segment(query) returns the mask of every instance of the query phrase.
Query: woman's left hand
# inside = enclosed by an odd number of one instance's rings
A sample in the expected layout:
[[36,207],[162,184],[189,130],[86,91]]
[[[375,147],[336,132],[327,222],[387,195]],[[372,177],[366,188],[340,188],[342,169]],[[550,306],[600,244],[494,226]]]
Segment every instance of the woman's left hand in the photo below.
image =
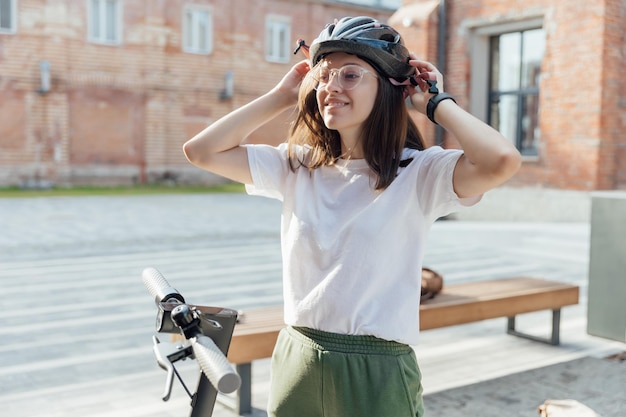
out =
[[427,61],[419,60],[414,53],[410,53],[410,59],[409,64],[416,68],[416,74],[415,78],[419,86],[409,86],[408,89],[409,96],[414,107],[423,114],[426,114],[426,109],[428,101],[435,94],[428,91],[430,87],[426,80],[435,81],[439,93],[443,93],[443,76],[439,70],[431,63]]

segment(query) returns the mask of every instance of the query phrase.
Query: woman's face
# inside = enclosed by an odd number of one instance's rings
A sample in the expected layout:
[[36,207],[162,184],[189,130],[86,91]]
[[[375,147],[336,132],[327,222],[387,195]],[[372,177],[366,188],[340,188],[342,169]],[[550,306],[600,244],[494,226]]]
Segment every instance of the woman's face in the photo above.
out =
[[[318,64],[325,72],[322,78],[325,82],[318,85],[316,94],[318,107],[327,128],[338,131],[342,135],[358,134],[361,125],[371,113],[374,105],[378,87],[378,76],[376,70],[365,61],[354,55],[341,52],[336,52],[328,55]],[[354,81],[356,76],[360,77],[358,83]],[[352,82],[357,86],[351,86]]]

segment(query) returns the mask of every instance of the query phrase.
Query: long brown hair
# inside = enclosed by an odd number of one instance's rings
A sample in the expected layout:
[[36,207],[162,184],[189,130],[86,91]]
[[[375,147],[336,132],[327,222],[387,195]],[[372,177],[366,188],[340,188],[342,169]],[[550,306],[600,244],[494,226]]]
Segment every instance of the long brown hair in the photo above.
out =
[[[408,113],[401,86],[395,86],[379,76],[376,104],[361,127],[361,133],[365,159],[377,178],[375,186],[376,190],[382,190],[388,187],[397,175],[403,149],[408,148],[423,150],[424,146],[420,132]],[[301,166],[312,169],[327,165],[333,165],[341,155],[341,145],[339,132],[327,128],[319,111],[316,97],[315,82],[312,77],[306,75],[300,88],[296,118],[291,126],[289,141],[289,167],[294,170]],[[293,145],[303,145],[310,148],[306,160],[296,154]]]

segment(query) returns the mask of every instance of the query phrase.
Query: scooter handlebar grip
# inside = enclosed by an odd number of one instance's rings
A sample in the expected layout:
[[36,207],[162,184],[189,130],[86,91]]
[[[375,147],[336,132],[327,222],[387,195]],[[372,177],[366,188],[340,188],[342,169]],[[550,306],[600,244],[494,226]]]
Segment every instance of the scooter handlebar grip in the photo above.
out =
[[156,305],[169,299],[174,298],[184,303],[184,299],[180,293],[170,285],[160,272],[154,268],[150,267],[143,270],[142,275],[142,280],[151,295],[154,298]]
[[234,367],[227,359],[211,338],[203,335],[198,335],[190,339],[195,357],[203,372],[216,389],[223,393],[231,393],[237,390],[241,384],[241,379]]

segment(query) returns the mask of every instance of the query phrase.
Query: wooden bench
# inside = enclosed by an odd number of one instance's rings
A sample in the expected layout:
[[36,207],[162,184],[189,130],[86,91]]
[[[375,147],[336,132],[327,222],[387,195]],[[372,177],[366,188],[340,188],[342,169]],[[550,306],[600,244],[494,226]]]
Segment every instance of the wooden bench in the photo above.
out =
[[[556,346],[559,342],[560,311],[562,307],[578,304],[579,290],[578,286],[529,277],[510,278],[443,286],[444,290],[434,298],[420,305],[420,330],[427,330],[503,317],[507,317],[507,333]],[[242,384],[232,407],[239,414],[251,411],[251,364],[255,360],[271,357],[279,331],[284,327],[282,306],[245,311],[242,315],[240,321],[235,327],[227,358],[235,365],[242,379]],[[520,314],[534,312],[552,309],[552,331],[549,339],[522,333],[515,329],[515,317]]]

